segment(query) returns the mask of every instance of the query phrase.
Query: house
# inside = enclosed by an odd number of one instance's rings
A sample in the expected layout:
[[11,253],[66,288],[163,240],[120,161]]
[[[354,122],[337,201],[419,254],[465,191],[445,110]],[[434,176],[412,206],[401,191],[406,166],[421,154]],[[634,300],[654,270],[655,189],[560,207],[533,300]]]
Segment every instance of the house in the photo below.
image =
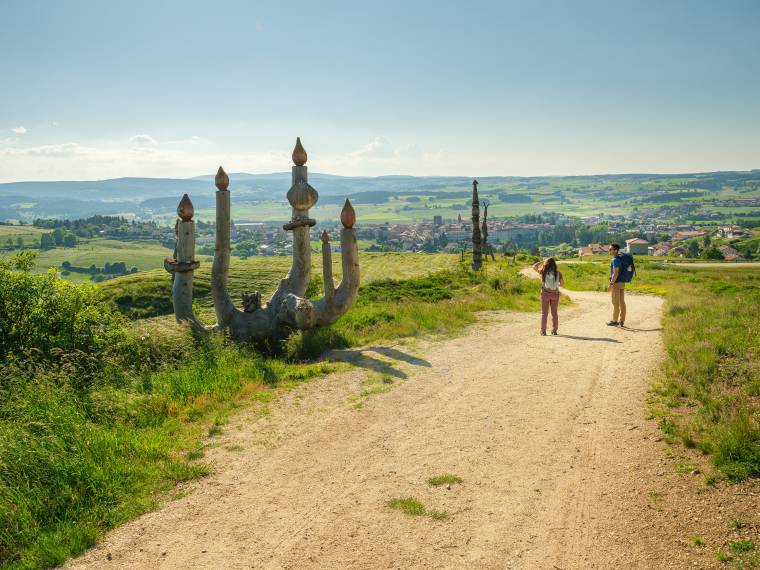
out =
[[740,252],[734,248],[728,245],[722,245],[717,248],[723,256],[724,260],[729,261],[736,261],[741,259]]
[[677,231],[673,236],[673,241],[680,241],[689,239],[703,237],[708,233],[705,231],[697,231],[691,230],[693,231]]
[[732,224],[719,228],[718,232],[718,236],[723,238],[730,239],[740,238],[752,236],[749,230],[737,225]]
[[582,257],[594,255],[599,255],[608,254],[610,246],[603,244],[593,243],[583,247],[579,247],[578,253],[579,257]]
[[649,242],[640,238],[632,238],[626,240],[626,245],[625,252],[632,254],[648,255]]
[[652,256],[667,256],[669,252],[672,248],[672,242],[662,242],[648,247],[648,254]]

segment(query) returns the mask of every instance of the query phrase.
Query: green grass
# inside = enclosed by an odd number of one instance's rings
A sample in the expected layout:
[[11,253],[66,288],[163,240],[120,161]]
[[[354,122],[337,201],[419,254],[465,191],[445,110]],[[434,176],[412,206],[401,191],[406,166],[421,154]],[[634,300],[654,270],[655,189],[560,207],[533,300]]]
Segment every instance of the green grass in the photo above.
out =
[[41,234],[48,232],[52,230],[45,230],[31,226],[26,225],[22,226],[16,225],[0,225],[0,248],[6,248],[8,244],[8,238],[12,238],[13,246],[17,246],[17,239],[21,237],[24,246],[35,246],[39,244]]
[[760,569],[760,552],[758,552],[755,541],[748,539],[741,539],[733,541],[729,541],[724,548],[718,549],[715,554],[717,560],[724,562],[733,562],[732,567],[737,570],[756,570]]
[[[136,267],[141,271],[152,269],[162,268],[164,258],[172,254],[172,250],[164,247],[159,242],[146,240],[136,241],[124,241],[104,239],[94,239],[85,241],[72,248],[57,248],[41,252],[36,261],[36,270],[42,272],[51,267],[59,268],[64,261],[69,261],[73,266],[82,267],[88,267],[93,264],[102,268],[106,262],[124,262],[128,268]],[[77,281],[89,280],[89,275],[72,272],[67,278]],[[209,259],[201,256],[202,260]]]
[[407,515],[414,516],[428,516],[435,520],[446,520],[449,516],[447,512],[444,511],[430,510],[421,502],[413,498],[396,498],[390,500],[386,503],[389,508],[400,511]]
[[456,475],[450,474],[444,474],[429,478],[427,481],[428,485],[434,486],[449,485],[460,484],[464,481],[462,478]]
[[739,554],[752,551],[756,548],[754,541],[745,539],[729,542],[728,545],[729,549],[735,554]]
[[[136,319],[172,314],[170,275],[162,268],[137,274],[113,279],[99,285],[110,302],[127,316]],[[458,256],[450,254],[419,255],[408,253],[384,253],[360,252],[361,283],[367,284],[391,276],[401,280],[456,267]],[[291,257],[278,256],[274,257],[254,257],[243,260],[234,257],[231,262],[229,276],[229,288],[231,297],[238,303],[243,292],[261,291],[265,300],[272,294],[291,267]],[[211,261],[202,261],[201,268],[194,274],[194,295],[201,317],[213,318],[213,307],[210,291]],[[321,290],[321,260],[317,254],[312,254],[312,285]],[[335,256],[333,260],[333,275],[336,282],[341,278],[340,256]],[[151,252],[157,268],[163,265],[163,256]]]
[[[627,289],[636,292],[664,295],[667,301],[663,317],[663,334],[666,351],[662,380],[655,388],[658,397],[654,412],[659,418],[659,425],[667,437],[710,454],[714,464],[723,474],[733,480],[760,475],[760,326],[760,269],[749,267],[726,267],[708,268],[668,266],[639,259],[637,263],[638,276]],[[563,264],[563,269],[568,288],[602,290],[606,287],[608,268],[606,264]]]
[[[116,383],[102,382],[85,391],[63,384],[59,376],[47,376],[40,370],[31,378],[2,376],[0,384],[0,565],[8,569],[32,569],[52,566],[92,545],[103,532],[157,506],[163,496],[179,482],[205,475],[208,468],[197,461],[203,457],[203,439],[220,433],[224,414],[247,401],[247,394],[257,394],[273,386],[286,386],[328,373],[339,365],[325,363],[291,364],[265,358],[243,347],[227,346],[219,338],[193,356],[184,351],[182,366],[167,364],[156,371],[127,375]],[[176,347],[161,339],[155,350],[172,350]],[[180,340],[192,346],[190,337]]]

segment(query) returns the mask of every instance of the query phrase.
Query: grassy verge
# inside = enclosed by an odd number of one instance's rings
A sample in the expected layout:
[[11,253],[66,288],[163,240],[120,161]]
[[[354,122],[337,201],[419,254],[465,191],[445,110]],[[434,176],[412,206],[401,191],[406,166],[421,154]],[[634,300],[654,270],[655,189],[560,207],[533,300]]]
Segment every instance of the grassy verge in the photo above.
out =
[[[250,400],[260,401],[274,389],[325,374],[338,367],[329,363],[297,364],[268,359],[243,348],[227,345],[217,338],[191,355],[180,346],[175,347],[183,356],[181,367],[171,363],[152,371],[129,374],[115,382],[105,379],[82,390],[60,373],[50,374],[38,369],[31,373],[5,371],[0,405],[0,566],[9,569],[27,569],[53,566],[92,545],[102,532],[156,507],[177,483],[207,474],[207,467],[192,460],[205,437],[218,432],[221,417]],[[182,337],[177,339],[191,347],[192,339]]]
[[[653,262],[638,262],[636,280],[627,288],[633,291],[661,295],[667,298],[663,321],[666,354],[662,381],[655,387],[656,399],[653,411],[659,418],[660,426],[667,437],[710,454],[715,465],[724,475],[734,480],[760,475],[760,325],[760,269],[748,267],[699,268],[695,267],[669,267]],[[608,271],[607,265],[567,264],[562,267],[569,289],[605,290]]]
[[[517,267],[498,262],[478,274],[445,261],[452,268],[402,280],[377,279],[362,287],[357,305],[338,323],[320,331],[293,335],[276,358],[214,337],[199,344],[184,330],[169,321],[129,324],[102,299],[103,288],[72,285],[52,275],[31,275],[28,262],[0,268],[0,322],[14,322],[10,330],[0,326],[0,499],[0,567],[16,570],[50,567],[91,546],[104,531],[158,506],[180,482],[206,474],[206,467],[198,462],[206,438],[222,429],[223,417],[241,404],[270,401],[280,388],[325,374],[342,365],[305,361],[332,346],[346,346],[409,336],[454,333],[475,320],[475,312],[487,309],[530,309],[538,305],[538,283],[517,276]],[[78,335],[77,345],[70,345],[71,332]]]

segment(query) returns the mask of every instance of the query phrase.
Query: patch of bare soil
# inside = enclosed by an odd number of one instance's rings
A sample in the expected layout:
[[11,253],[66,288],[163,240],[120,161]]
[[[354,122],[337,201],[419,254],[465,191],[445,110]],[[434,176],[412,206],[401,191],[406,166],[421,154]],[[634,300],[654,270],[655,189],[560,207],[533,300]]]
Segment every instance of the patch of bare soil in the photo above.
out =
[[[208,454],[216,474],[189,486],[187,495],[110,533],[97,547],[68,564],[66,568],[260,568],[275,569],[464,568],[469,569],[724,568],[713,553],[730,539],[755,535],[760,527],[757,480],[738,485],[705,486],[706,461],[664,443],[655,422],[647,419],[646,391],[661,359],[660,298],[629,295],[628,330],[606,327],[610,305],[605,294],[570,292],[575,304],[560,311],[560,337],[539,337],[538,314],[493,313],[462,337],[435,343],[383,347],[341,352],[334,356],[354,361],[359,368],[301,386],[270,405],[269,415],[251,408],[234,418]],[[411,516],[387,506],[389,499],[411,497],[448,517]],[[458,475],[463,483],[432,487],[426,479],[441,474]],[[694,545],[691,536],[698,535],[706,544]],[[693,469],[684,469],[684,461],[696,462]],[[626,373],[624,363],[635,363]]]

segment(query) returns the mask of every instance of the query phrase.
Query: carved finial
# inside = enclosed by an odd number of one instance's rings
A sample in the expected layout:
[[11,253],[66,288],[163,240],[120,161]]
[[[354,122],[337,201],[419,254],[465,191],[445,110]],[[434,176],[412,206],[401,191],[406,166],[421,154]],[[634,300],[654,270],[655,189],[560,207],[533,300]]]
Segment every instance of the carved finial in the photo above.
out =
[[474,179],[472,183],[473,185],[473,187],[477,187],[479,183],[477,180],[478,179]]
[[223,191],[228,189],[229,183],[229,178],[224,169],[220,166],[216,175],[215,180],[215,184],[218,190]]
[[181,220],[186,222],[191,220],[194,214],[194,208],[188,194],[184,194],[178,205],[177,210],[177,214]]
[[345,228],[352,228],[356,220],[356,216],[355,211],[352,206],[348,198],[347,198],[341,213],[340,218],[341,222]]
[[325,231],[327,230],[323,230],[321,237],[321,241],[326,244],[327,243],[329,243],[329,237],[327,232]]
[[298,137],[292,154],[292,160],[296,166],[302,166],[306,164],[307,158],[307,154],[300,140],[300,137]]

